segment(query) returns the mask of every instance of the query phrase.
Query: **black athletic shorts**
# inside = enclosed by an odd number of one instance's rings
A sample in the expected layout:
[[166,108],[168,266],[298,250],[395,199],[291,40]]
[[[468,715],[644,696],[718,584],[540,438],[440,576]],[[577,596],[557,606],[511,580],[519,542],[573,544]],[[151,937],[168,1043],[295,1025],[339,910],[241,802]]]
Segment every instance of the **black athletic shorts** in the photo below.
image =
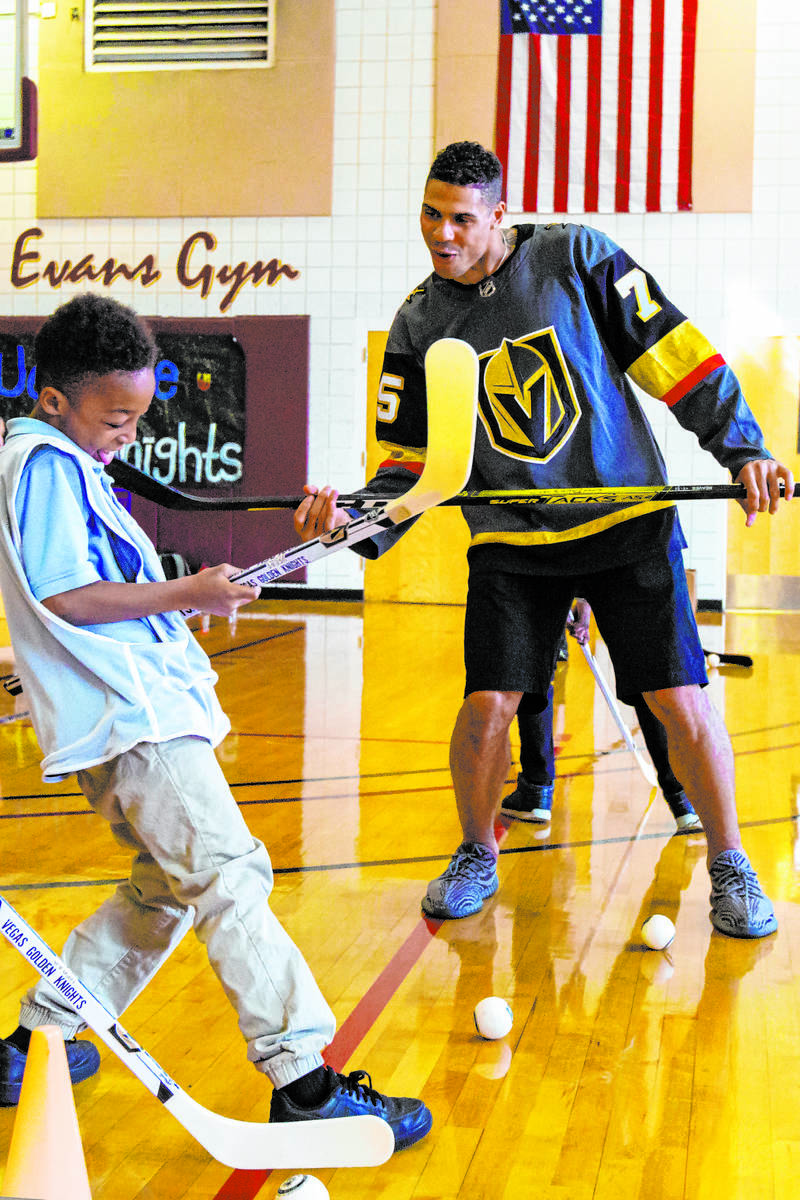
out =
[[465,624],[466,695],[476,691],[531,692],[530,709],[544,708],[557,658],[558,645],[574,597],[587,599],[614,666],[617,695],[625,702],[643,692],[693,684],[707,685],[705,662],[688,593],[681,551],[663,549],[644,559],[608,570],[574,576],[542,576],[505,572],[470,571]]

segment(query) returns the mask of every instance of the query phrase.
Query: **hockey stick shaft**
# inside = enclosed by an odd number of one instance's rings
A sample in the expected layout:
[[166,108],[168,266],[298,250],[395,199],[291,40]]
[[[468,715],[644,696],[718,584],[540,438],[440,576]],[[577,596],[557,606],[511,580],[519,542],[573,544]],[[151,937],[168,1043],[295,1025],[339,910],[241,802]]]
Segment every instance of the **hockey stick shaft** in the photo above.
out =
[[358,1166],[376,1166],[386,1161],[394,1151],[394,1135],[386,1122],[374,1116],[350,1117],[346,1121],[326,1120],[279,1124],[244,1122],[210,1112],[186,1094],[128,1032],[0,893],[0,933],[59,992],[60,996],[178,1121],[218,1162],[239,1169]]
[[633,755],[642,774],[651,787],[657,787],[657,779],[654,769],[644,758],[636,744],[619,708],[616,699],[598,666],[590,649],[587,644],[581,644],[581,649],[597,685],[606,702],[614,720],[627,748]]
[[[746,496],[744,485],[728,484],[696,484],[692,485],[671,485],[561,488],[551,489],[460,491],[439,503],[450,506],[501,505],[528,506],[555,504],[604,504],[671,503],[694,500],[743,500]],[[117,485],[169,509],[205,511],[295,509],[305,497],[301,495],[267,495],[259,497],[198,497],[163,484],[121,460],[116,460],[107,468]],[[388,495],[342,494],[338,501],[341,506],[363,509],[391,503],[394,498]],[[793,496],[800,496],[800,483],[794,487]]]

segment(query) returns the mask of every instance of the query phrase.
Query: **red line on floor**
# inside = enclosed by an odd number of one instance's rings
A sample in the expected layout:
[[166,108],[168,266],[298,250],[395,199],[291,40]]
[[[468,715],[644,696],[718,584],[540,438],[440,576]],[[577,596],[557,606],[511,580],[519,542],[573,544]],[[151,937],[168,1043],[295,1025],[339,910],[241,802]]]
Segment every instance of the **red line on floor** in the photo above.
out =
[[[324,1053],[325,1060],[335,1071],[340,1072],[375,1021],[391,999],[441,927],[442,921],[423,917],[340,1027]],[[252,1200],[272,1173],[269,1169],[260,1171],[234,1170],[212,1200]],[[507,826],[498,819],[494,828],[496,840],[501,843],[507,832]]]
[[[339,1028],[324,1055],[326,1062],[337,1071],[341,1071],[363,1038],[395,993],[440,928],[442,922],[423,918],[415,927],[409,936]],[[252,1200],[271,1174],[270,1170],[235,1170],[215,1195],[214,1200]]]

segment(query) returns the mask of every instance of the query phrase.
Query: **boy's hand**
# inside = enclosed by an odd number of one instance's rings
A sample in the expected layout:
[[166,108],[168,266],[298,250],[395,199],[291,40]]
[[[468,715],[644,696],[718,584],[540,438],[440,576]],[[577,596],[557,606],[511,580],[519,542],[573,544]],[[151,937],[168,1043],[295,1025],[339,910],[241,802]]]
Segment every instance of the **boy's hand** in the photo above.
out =
[[232,576],[241,570],[226,563],[203,569],[196,575],[187,578],[191,585],[191,605],[199,611],[222,617],[229,617],[240,607],[258,598],[261,590],[259,586],[242,585],[230,582]]
[[755,459],[745,464],[734,482],[745,486],[747,493],[746,499],[738,502],[747,514],[746,527],[752,526],[758,513],[766,511],[773,515],[777,512],[781,495],[779,488],[780,480],[784,483],[784,497],[787,501],[791,500],[794,490],[794,478],[790,469],[774,459]]
[[308,541],[348,522],[351,518],[347,511],[337,506],[338,491],[328,486],[321,489],[305,484],[304,489],[306,497],[294,512],[294,528],[303,541]]

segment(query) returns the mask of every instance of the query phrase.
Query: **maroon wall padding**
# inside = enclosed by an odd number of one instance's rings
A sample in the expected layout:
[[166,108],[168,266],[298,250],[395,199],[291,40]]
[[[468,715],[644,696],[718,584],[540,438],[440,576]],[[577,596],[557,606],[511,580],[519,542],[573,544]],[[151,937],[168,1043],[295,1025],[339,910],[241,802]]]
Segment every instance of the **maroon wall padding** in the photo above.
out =
[[[203,488],[203,495],[299,494],[307,478],[307,452],[309,333],[309,316],[246,316],[230,318],[146,318],[154,332],[227,334],[235,337],[243,347],[246,363],[246,423],[243,479],[215,493]],[[150,502],[133,496],[131,511],[161,551],[180,552],[193,566],[228,561],[237,566],[248,566],[296,543],[291,511],[195,513],[162,510]],[[0,333],[17,334],[36,332],[45,319],[41,317],[0,317]],[[305,572],[299,571],[290,576],[293,581],[305,580]]]

